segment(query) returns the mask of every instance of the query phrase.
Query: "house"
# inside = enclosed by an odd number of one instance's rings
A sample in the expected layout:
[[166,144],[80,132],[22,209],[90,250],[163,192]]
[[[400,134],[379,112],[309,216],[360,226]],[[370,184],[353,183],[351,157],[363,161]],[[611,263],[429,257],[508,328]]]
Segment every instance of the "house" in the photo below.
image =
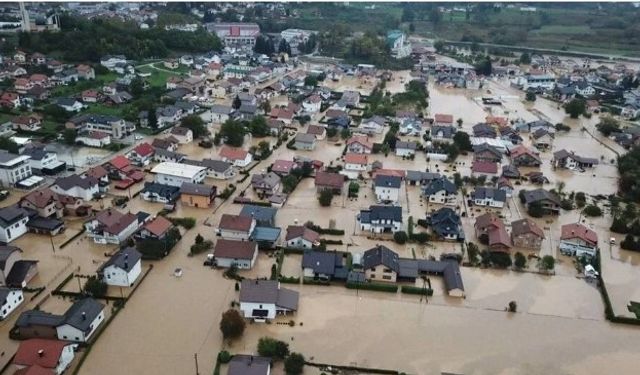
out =
[[130,161],[139,166],[148,166],[153,159],[155,153],[155,149],[148,143],[144,142],[139,144],[135,147],[133,149],[127,156]]
[[88,80],[95,79],[95,72],[94,68],[88,65],[84,64],[81,64],[76,67],[78,77],[81,79]]
[[88,169],[83,175],[85,177],[92,177],[98,180],[99,188],[100,192],[106,191],[110,182],[108,172],[103,166],[99,165]]
[[595,158],[590,158],[584,157],[577,155],[573,152],[567,151],[566,149],[562,149],[553,153],[553,157],[552,164],[554,168],[560,168],[574,170],[583,170],[586,168],[591,168],[598,164],[599,160]]
[[398,132],[401,135],[419,136],[422,133],[423,127],[421,120],[417,119],[406,119],[401,122]]
[[229,362],[227,375],[270,375],[271,367],[271,358],[239,354],[235,354]]
[[105,132],[99,131],[79,131],[74,142],[87,146],[101,148],[111,144],[111,138],[109,134]]
[[275,217],[277,213],[277,209],[272,207],[268,207],[256,205],[244,204],[239,215],[245,217],[249,217],[255,220],[257,226],[271,227],[275,227]]
[[457,202],[457,188],[455,184],[443,176],[432,181],[423,187],[423,195],[427,197],[429,202],[447,205],[455,205]]
[[85,222],[84,226],[88,237],[93,238],[94,242],[100,244],[120,244],[125,241],[139,229],[139,222],[137,216],[130,213],[124,214],[112,208],[109,208],[99,212],[92,218]]
[[81,94],[81,98],[83,103],[97,103],[98,101],[99,95],[98,91],[91,89],[87,89],[89,90],[84,90]]
[[41,129],[41,119],[37,116],[32,115],[30,116],[19,116],[15,117],[11,120],[12,126],[14,130],[29,131],[36,131]]
[[0,97],[0,106],[8,108],[17,108],[20,106],[21,100],[20,102],[20,97],[17,93],[11,92],[4,92]]
[[512,164],[507,164],[509,165],[503,165],[502,168],[502,177],[504,177],[510,179],[519,179],[521,175],[519,170],[518,167]]
[[201,165],[207,168],[207,177],[225,180],[234,177],[236,174],[232,163],[220,160],[206,159],[202,159]]
[[223,214],[220,220],[217,232],[217,235],[225,239],[231,239],[247,241],[254,230],[256,226],[256,219],[250,216],[233,215],[229,214]]
[[496,138],[497,136],[497,131],[495,130],[493,126],[484,123],[481,123],[474,125],[472,129],[473,131],[473,137],[490,138]]
[[453,142],[453,138],[456,132],[456,129],[450,126],[432,126],[430,131],[431,139],[434,141],[440,142],[449,143]]
[[[62,218],[64,215],[64,211],[65,207],[62,202],[59,196],[50,189],[45,187],[34,191],[24,196],[19,202],[20,207],[36,211],[39,217],[45,217]],[[80,203],[83,200],[77,199]],[[74,200],[76,199],[70,198]]]
[[68,112],[78,112],[84,108],[84,105],[79,101],[73,98],[59,98],[56,100],[56,104]]
[[32,338],[21,342],[13,359],[12,364],[19,370],[27,370],[34,367],[42,370],[42,374],[53,374],[60,375],[67,369],[74,358],[77,345],[68,341],[64,341],[40,338]]
[[181,163],[185,160],[186,155],[181,153],[174,152],[158,148],[159,149],[155,149],[153,160],[156,162],[160,163],[164,162]]
[[491,250],[496,251],[506,251],[510,249],[511,243],[503,221],[494,213],[485,213],[485,214],[478,216],[474,224],[475,233],[480,242],[488,245]]
[[566,224],[561,227],[561,233],[559,249],[561,253],[572,256],[581,257],[583,256],[594,257],[596,254],[598,246],[598,238],[596,232],[581,224],[577,223],[578,224]]
[[392,204],[396,204],[399,202],[402,179],[396,176],[376,175],[374,179],[374,190],[377,202],[382,203]]
[[136,236],[142,239],[147,239],[164,240],[170,233],[175,227],[171,221],[160,215],[150,220],[145,222],[143,226]]
[[248,152],[240,148],[231,147],[227,146],[223,146],[219,154],[223,161],[233,163],[233,165],[242,168],[247,167],[253,160],[252,155]]
[[125,136],[127,132],[134,129],[128,128],[126,122],[121,118],[116,116],[93,114],[83,114],[72,117],[65,125],[68,128],[73,128],[78,130],[95,131],[101,131],[109,134],[112,138],[119,139]]
[[104,305],[91,298],[85,298],[75,302],[64,314],[61,322],[56,327],[57,336],[59,340],[78,342],[88,342],[104,319]]
[[316,125],[309,125],[307,130],[307,134],[310,134],[315,136],[316,140],[323,140],[326,136],[326,128],[322,126]]
[[377,246],[364,252],[362,258],[362,268],[364,269],[366,280],[372,281],[395,282],[398,278],[400,268],[398,255],[387,247],[382,245],[377,245]]
[[489,161],[476,160],[472,162],[471,173],[472,176],[478,178],[476,177],[484,176],[490,178],[498,174],[498,163]]
[[[14,288],[0,287],[0,321],[5,320],[24,300],[23,293],[21,289]],[[0,251],[0,257],[2,254]]]
[[542,242],[545,238],[543,230],[532,220],[528,218],[514,221],[511,224],[511,239],[514,246],[519,247],[536,250],[540,250]]
[[386,124],[386,120],[379,116],[374,116],[370,118],[363,119],[359,126],[358,126],[356,131],[360,133],[369,134],[381,134],[383,131]]
[[285,238],[286,246],[290,248],[303,249],[310,249],[320,245],[320,235],[315,231],[304,226],[287,226],[287,233]]
[[12,288],[22,288],[26,287],[30,280],[38,273],[37,266],[38,261],[28,260],[23,260],[21,256],[22,250],[18,247],[6,245],[0,245],[0,285]]
[[476,187],[474,191],[471,195],[472,200],[474,205],[480,206],[484,206],[494,208],[503,208],[505,204],[507,198],[506,193],[502,190],[496,188],[480,187]]
[[325,172],[317,171],[315,178],[315,182],[316,190],[319,192],[323,190],[331,190],[335,194],[341,194],[342,192],[345,179],[343,175],[336,173],[329,172]]
[[279,175],[271,171],[271,172],[259,174],[253,174],[251,177],[251,185],[254,191],[258,192],[260,195],[269,196],[279,192],[281,184],[281,179]]
[[257,280],[245,279],[241,282],[239,299],[240,303],[240,309],[245,318],[252,319],[257,322],[262,322],[273,319],[278,315],[285,315],[297,311],[298,307],[299,294],[295,291],[281,287],[279,282],[275,280]]
[[206,168],[202,167],[184,164],[169,162],[162,162],[155,166],[151,171],[151,172],[155,174],[154,180],[156,183],[180,187],[184,182],[189,183],[198,184],[203,182],[206,175]]
[[33,172],[39,175],[54,175],[63,171],[66,169],[66,163],[58,160],[56,152],[47,151],[44,145],[33,143],[25,145],[22,155],[26,155],[29,156],[28,162]]
[[192,142],[193,140],[193,133],[191,129],[183,127],[175,127],[171,129],[170,134],[178,140],[180,144],[187,144]]
[[294,169],[298,166],[297,165],[294,161],[278,159],[279,160],[275,160],[271,166],[271,172],[273,172],[283,177],[289,175],[292,171]]
[[354,153],[364,154],[368,154],[372,153],[373,147],[373,143],[369,141],[366,136],[352,136],[347,142],[347,152]]
[[311,134],[301,133],[297,133],[295,137],[294,147],[299,150],[303,150],[310,151],[315,149],[316,143],[316,139],[315,135]]
[[542,189],[536,189],[534,190],[521,190],[519,194],[522,202],[528,208],[533,204],[537,204],[541,206],[545,214],[560,214],[560,198],[555,194],[549,191]]
[[285,127],[285,123],[282,121],[277,119],[269,118],[265,120],[267,121],[267,125],[268,126],[270,130],[270,134],[273,136],[278,136],[281,132],[284,127]]
[[254,267],[258,252],[258,244],[253,241],[242,241],[234,240],[218,239],[215,245],[214,252],[215,264],[219,267],[227,268],[235,266],[239,269],[250,269]]
[[134,247],[127,247],[117,251],[98,270],[98,274],[103,281],[108,285],[113,286],[128,287],[132,287],[140,275],[141,273],[141,255]]
[[434,119],[433,125],[438,126],[449,126],[449,127],[453,126],[453,115],[447,114],[435,114]]
[[504,191],[506,195],[508,198],[512,196],[514,189],[513,185],[510,180],[502,176],[502,177],[498,178],[497,183],[497,185],[496,183],[498,189]]
[[140,193],[140,197],[145,200],[150,202],[171,203],[176,201],[180,195],[180,187],[150,182],[145,182],[144,186]]
[[421,171],[408,170],[406,173],[405,181],[411,186],[419,186],[427,184],[436,179],[442,176],[438,173],[423,172]]
[[365,172],[369,169],[368,155],[364,154],[347,153],[344,157],[344,169],[340,173],[346,175],[350,178],[357,178],[360,173]]
[[416,142],[412,142],[396,141],[396,145],[395,152],[396,156],[406,157],[410,157],[414,156],[418,145],[417,144]]
[[523,145],[519,145],[510,150],[510,155],[512,162],[515,166],[538,167],[542,164],[542,162],[538,154],[539,153],[534,152]]
[[361,231],[367,231],[378,234],[383,233],[394,233],[402,230],[402,208],[398,206],[373,205],[367,210],[361,210],[357,217],[357,221]]
[[215,104],[210,108],[211,116],[211,121],[215,123],[223,123],[227,121],[230,117],[234,110],[231,106]]
[[320,96],[316,95],[312,95],[303,100],[302,105],[304,111],[311,114],[320,112],[321,109],[322,99]]
[[488,144],[484,143],[483,144],[475,145],[473,146],[474,156],[474,160],[480,161],[495,162],[500,162],[502,159],[502,152]]
[[554,138],[554,134],[543,128],[539,128],[531,134],[532,143],[537,149],[542,150],[547,150],[551,148],[553,144]]
[[160,149],[173,152],[177,152],[176,151],[179,145],[179,142],[173,137],[171,136],[166,138],[162,139],[155,138],[152,142],[152,146],[157,150]]
[[464,234],[460,218],[451,208],[443,207],[431,214],[431,216],[427,218],[433,232],[438,238],[445,240],[455,240],[459,241],[464,239]]
[[100,64],[110,70],[112,70],[119,64],[126,64],[127,62],[126,57],[123,55],[106,55],[102,57],[101,56]]
[[86,201],[90,201],[100,194],[98,179],[88,176],[82,177],[76,174],[73,174],[66,177],[57,178],[54,183],[50,188],[56,193],[82,199]]
[[183,182],[180,188],[180,200],[183,205],[199,208],[207,208],[212,206],[214,202],[216,194],[216,187],[197,183]]
[[303,276],[305,279],[325,281],[336,280],[346,280],[349,272],[349,268],[345,263],[346,253],[334,251],[326,251],[308,250],[303,253],[302,264]]
[[17,155],[0,149],[0,184],[3,186],[14,186],[20,182],[32,176],[32,172],[28,155]]

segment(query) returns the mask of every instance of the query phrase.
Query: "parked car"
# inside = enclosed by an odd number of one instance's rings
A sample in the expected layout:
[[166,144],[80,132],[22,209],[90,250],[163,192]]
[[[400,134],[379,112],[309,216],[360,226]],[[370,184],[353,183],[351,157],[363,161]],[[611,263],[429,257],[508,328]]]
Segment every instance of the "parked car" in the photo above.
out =
[[2,201],[6,199],[10,194],[9,191],[5,190],[1,190],[0,193],[0,201]]

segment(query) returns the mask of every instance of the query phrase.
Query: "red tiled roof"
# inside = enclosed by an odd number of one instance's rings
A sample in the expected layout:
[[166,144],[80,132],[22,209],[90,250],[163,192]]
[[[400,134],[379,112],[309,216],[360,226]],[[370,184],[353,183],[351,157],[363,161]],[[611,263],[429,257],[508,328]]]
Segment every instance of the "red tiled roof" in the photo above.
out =
[[220,154],[221,157],[226,158],[232,160],[244,160],[246,157],[248,152],[240,148],[230,147],[226,146],[221,149]]
[[344,159],[345,163],[352,164],[358,164],[363,165],[368,164],[368,156],[365,154],[347,153],[344,157]]
[[369,149],[373,148],[373,143],[369,141],[367,137],[365,136],[353,136],[347,141],[347,145],[352,145],[350,144],[356,143],[360,144]]
[[523,145],[519,145],[514,148],[510,150],[510,155],[512,159],[514,159],[526,154],[538,160],[540,160],[539,155],[536,153],[532,151]]
[[273,166],[272,164],[271,170],[274,172],[287,173],[289,172],[295,167],[296,163],[292,161],[279,159],[279,160],[274,161]]
[[485,214],[478,216],[475,221],[474,225],[475,229],[481,231],[485,231],[491,228],[497,228],[502,222],[496,214],[492,213],[485,213]]
[[165,233],[172,228],[173,224],[169,220],[162,216],[156,216],[156,218],[150,221],[145,224],[144,228],[154,235],[158,237],[162,236]]
[[453,123],[453,115],[447,114],[435,114],[434,118],[435,120],[435,122],[444,123]]
[[99,179],[107,175],[108,173],[106,169],[104,167],[100,166],[96,166],[87,170],[86,174],[97,179]]
[[295,238],[302,237],[303,239],[313,243],[318,242],[320,237],[319,233],[316,232],[304,226],[290,226],[287,228],[287,232],[285,240],[288,241]]
[[145,142],[136,146],[134,149],[135,152],[142,157],[148,156],[153,154],[155,152],[153,147],[149,144]]
[[326,130],[323,126],[315,125],[309,125],[307,132],[307,134],[322,135],[324,134]]
[[223,214],[221,218],[219,228],[224,230],[228,230],[241,231],[249,232],[253,221],[250,216],[243,216],[227,214]]
[[43,367],[36,365],[31,365],[33,366],[23,368],[18,370],[13,373],[13,375],[55,375],[55,372],[52,370],[43,368]]
[[[56,368],[62,352],[65,346],[70,345],[70,342],[56,340],[35,338],[22,341],[20,344],[13,360],[13,364],[20,366],[30,366],[36,364],[42,367],[52,369]],[[41,354],[38,353],[42,350]]]
[[215,257],[220,258],[248,259],[252,259],[256,251],[256,242],[250,241],[241,241],[233,240],[219,239],[216,243],[215,247],[214,252]]
[[342,188],[344,181],[344,176],[336,173],[326,172],[317,172],[315,179],[315,186],[325,186],[333,188]]
[[375,176],[380,175],[386,176],[399,177],[403,179],[406,177],[406,171],[403,170],[387,169],[382,168],[377,170],[373,173],[373,177],[375,178]]
[[473,162],[472,169],[473,172],[484,173],[496,174],[498,170],[498,163],[485,161],[480,161],[478,160]]
[[494,124],[500,126],[504,126],[508,125],[508,120],[506,117],[487,115],[489,116],[486,116],[485,120],[487,124]]
[[577,238],[581,239],[593,245],[597,245],[598,240],[596,232],[592,230],[581,224],[566,224],[561,227],[561,240]]
[[109,163],[116,168],[122,170],[128,167],[130,167],[130,162],[125,156],[121,155],[118,155],[112,159]]

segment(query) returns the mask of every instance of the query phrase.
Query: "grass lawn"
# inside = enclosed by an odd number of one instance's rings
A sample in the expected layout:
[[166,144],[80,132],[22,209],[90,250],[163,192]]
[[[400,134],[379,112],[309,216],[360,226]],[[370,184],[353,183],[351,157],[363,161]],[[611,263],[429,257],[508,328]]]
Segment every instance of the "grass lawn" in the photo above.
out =
[[107,115],[117,116],[122,117],[122,115],[128,105],[128,104],[116,106],[109,106],[99,103],[94,104],[90,104],[87,109],[83,110],[82,113],[89,113]]
[[147,73],[151,73],[151,76],[145,78],[149,83],[153,87],[165,87],[167,79],[172,76],[183,76],[179,71],[181,69],[176,69],[175,73],[170,73],[166,71],[162,71],[146,66],[148,67],[143,67],[139,69],[140,72]]
[[15,115],[4,113],[0,113],[0,124],[3,124],[7,122],[11,121],[14,116]]
[[179,64],[178,68],[174,69],[170,69],[165,67],[162,62],[158,62],[158,63],[153,64],[154,67],[160,69],[169,70],[177,74],[185,74],[187,73],[192,69],[184,65],[180,64]]
[[89,89],[101,89],[103,85],[110,83],[114,81],[118,78],[117,73],[110,72],[106,74],[96,75],[96,80],[83,80],[72,84],[66,85],[57,86],[51,90],[51,97],[57,97],[74,96],[79,94],[83,91]]
[[41,131],[50,133],[55,134],[61,133],[64,129],[64,125],[53,121],[48,120],[44,120],[42,123],[42,127]]

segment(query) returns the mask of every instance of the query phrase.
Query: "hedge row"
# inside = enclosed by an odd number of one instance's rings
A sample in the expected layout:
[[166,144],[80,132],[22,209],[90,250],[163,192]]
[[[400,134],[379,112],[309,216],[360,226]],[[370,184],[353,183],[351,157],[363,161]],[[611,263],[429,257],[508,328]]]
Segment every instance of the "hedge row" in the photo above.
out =
[[300,282],[300,278],[298,277],[293,277],[279,276],[278,280],[282,283],[295,284],[299,284]]
[[407,294],[424,295],[428,296],[432,296],[433,294],[433,289],[427,288],[423,288],[412,286],[406,286],[406,285],[401,287],[401,292]]
[[284,253],[287,254],[304,254],[305,249],[295,248],[291,248],[285,247],[287,248],[283,248]]
[[317,225],[307,225],[308,228],[317,232],[320,234],[337,235],[344,235],[345,231],[340,229],[324,228],[321,227]]
[[349,289],[357,289],[377,291],[393,293],[396,293],[398,289],[398,286],[394,284],[369,283],[356,283],[348,282],[344,285]]
[[308,285],[316,285],[329,286],[332,284],[328,281],[324,281],[311,279],[305,279],[307,278],[303,279],[303,284]]
[[320,243],[327,245],[343,245],[343,241],[341,240],[322,239],[321,239],[320,238]]

